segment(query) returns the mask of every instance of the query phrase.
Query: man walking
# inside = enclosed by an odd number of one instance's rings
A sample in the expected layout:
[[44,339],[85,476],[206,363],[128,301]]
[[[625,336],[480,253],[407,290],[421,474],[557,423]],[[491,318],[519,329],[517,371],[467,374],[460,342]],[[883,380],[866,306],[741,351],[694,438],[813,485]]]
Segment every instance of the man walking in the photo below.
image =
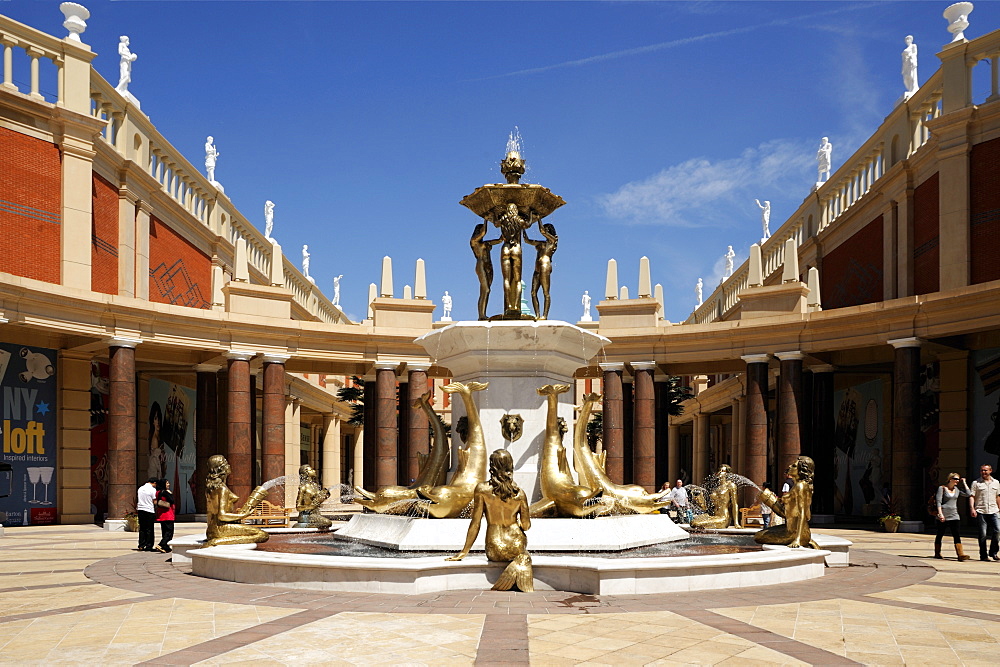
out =
[[136,508],[139,522],[138,551],[154,551],[154,531],[156,486],[157,477],[150,477],[147,483],[138,488]]
[[[985,463],[981,468],[981,477],[971,484],[970,507],[971,516],[978,519],[980,560],[988,562],[990,558],[996,561],[1000,561],[998,538],[1000,538],[1000,488],[1000,481],[992,477],[992,467]],[[988,530],[990,537],[990,544],[989,555],[986,549],[986,540]]]
[[689,505],[688,495],[682,480],[678,479],[674,487],[670,492],[668,497],[672,504],[677,510],[678,518],[678,522],[681,522],[683,517],[686,523],[690,525],[692,518],[692,512]]

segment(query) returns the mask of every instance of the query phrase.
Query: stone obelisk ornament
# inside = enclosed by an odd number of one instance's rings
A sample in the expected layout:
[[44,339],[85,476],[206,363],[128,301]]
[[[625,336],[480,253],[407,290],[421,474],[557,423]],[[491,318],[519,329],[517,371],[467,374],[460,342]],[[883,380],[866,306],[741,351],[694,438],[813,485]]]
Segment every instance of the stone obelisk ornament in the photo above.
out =
[[417,488],[425,486],[439,486],[443,481],[447,470],[448,458],[448,444],[444,426],[431,405],[431,393],[427,392],[412,403],[411,408],[420,408],[426,413],[433,432],[433,439],[427,456],[418,455],[420,466],[418,476],[409,486],[386,486],[373,493],[356,486],[355,491],[360,497],[356,499],[357,503],[378,513],[405,513],[409,508],[409,503],[400,502],[418,499]]
[[[565,448],[562,444],[564,423],[560,421],[557,414],[559,394],[569,391],[571,387],[567,384],[545,385],[537,389],[538,394],[546,398],[547,404],[546,430],[540,458],[540,474],[539,478],[542,499],[532,504],[530,511],[532,517],[550,516],[569,517],[579,517],[590,516],[608,510],[605,506],[599,504],[588,506],[584,504],[600,492],[575,483],[568,462]],[[577,430],[585,432],[585,428]]]
[[515,586],[523,592],[533,592],[533,576],[531,558],[527,551],[527,538],[524,532],[531,528],[526,495],[513,480],[513,458],[507,450],[500,449],[493,452],[489,460],[490,477],[488,481],[479,484],[475,487],[471,520],[464,546],[460,553],[446,560],[459,561],[467,555],[478,535],[484,514],[487,522],[485,545],[486,556],[489,561],[509,562],[491,590],[509,590]]
[[[603,452],[601,457],[596,456],[586,442],[585,429],[577,428],[574,440],[574,465],[579,477],[580,484],[601,492],[602,500],[617,513],[636,514],[652,513],[671,503],[666,498],[668,491],[656,494],[647,493],[643,487],[638,485],[623,485],[612,482],[606,473]],[[594,404],[600,399],[600,395],[592,393],[585,395],[577,421],[578,424],[588,424]]]
[[238,510],[233,509],[239,497],[229,489],[226,483],[231,472],[230,465],[223,455],[212,455],[208,461],[209,472],[206,479],[206,506],[207,522],[205,547],[234,544],[249,544],[267,542],[269,535],[263,531],[253,526],[241,524],[241,520],[250,515],[253,510],[267,496],[267,490],[260,486],[255,488],[242,508]]
[[420,486],[417,491],[419,497],[431,501],[428,510],[429,515],[435,518],[457,518],[472,501],[476,485],[485,480],[487,471],[487,460],[485,438],[477,407],[472,398],[472,392],[486,390],[488,383],[472,382],[468,383],[454,382],[441,388],[447,393],[457,393],[461,396],[468,417],[469,427],[465,447],[457,450],[459,462],[449,484],[437,486],[429,485]]
[[815,465],[810,457],[800,456],[787,468],[787,476],[792,479],[791,489],[780,499],[768,488],[761,492],[759,500],[785,519],[785,523],[760,530],[753,537],[758,544],[777,544],[792,547],[804,547],[819,548],[811,538],[811,531],[808,523],[811,517],[811,506]]

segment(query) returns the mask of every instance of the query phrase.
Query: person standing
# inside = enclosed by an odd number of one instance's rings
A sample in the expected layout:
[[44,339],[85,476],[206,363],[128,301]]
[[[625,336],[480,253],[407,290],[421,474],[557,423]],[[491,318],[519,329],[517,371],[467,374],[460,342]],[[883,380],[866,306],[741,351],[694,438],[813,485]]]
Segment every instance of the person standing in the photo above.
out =
[[[939,559],[943,558],[941,554],[942,542],[946,530],[952,534],[958,560],[963,561],[971,559],[964,553],[960,535],[960,518],[957,508],[958,496],[970,496],[970,492],[965,479],[960,477],[957,473],[949,473],[947,483],[938,487],[935,495],[937,507],[937,526],[934,558]],[[960,480],[961,488],[957,487]]]
[[163,553],[168,553],[172,550],[169,544],[173,537],[174,532],[175,512],[174,499],[169,487],[170,483],[165,479],[161,479],[156,482],[156,500],[155,504],[156,522],[160,524],[161,540],[154,550]]
[[[992,466],[985,464],[981,466],[981,477],[971,485],[970,504],[970,513],[973,518],[978,518],[980,561],[987,561],[991,558],[1000,562],[998,539],[1000,535],[1000,522],[998,500],[1000,500],[1000,482],[992,477]],[[990,548],[987,556],[986,543],[988,529],[990,536]]]
[[693,514],[690,505],[687,491],[684,487],[683,481],[679,479],[675,481],[675,486],[670,492],[668,497],[672,504],[677,510],[679,523],[684,518],[686,523],[690,524],[693,518]]
[[[760,509],[763,528],[767,528],[770,527],[773,511],[771,507],[764,503],[760,503]],[[771,485],[767,481],[763,485],[763,491],[767,491],[771,490]]]
[[137,498],[136,509],[138,516],[139,524],[138,551],[153,551],[155,535],[154,533],[156,488],[157,478],[152,477],[137,490]]

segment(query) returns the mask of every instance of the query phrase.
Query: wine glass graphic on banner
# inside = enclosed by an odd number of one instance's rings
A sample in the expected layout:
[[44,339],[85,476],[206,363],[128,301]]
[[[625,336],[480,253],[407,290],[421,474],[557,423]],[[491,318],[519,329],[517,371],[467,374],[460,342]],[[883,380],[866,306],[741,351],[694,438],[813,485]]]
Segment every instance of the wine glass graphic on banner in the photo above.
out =
[[32,498],[29,502],[36,505],[38,502],[36,498],[36,486],[40,479],[40,468],[36,467],[27,467],[28,478],[32,486]]
[[39,504],[49,505],[53,504],[47,498],[48,489],[53,477],[54,467],[40,467],[38,470],[40,474],[40,481],[45,485],[45,497],[44,501],[39,501]]

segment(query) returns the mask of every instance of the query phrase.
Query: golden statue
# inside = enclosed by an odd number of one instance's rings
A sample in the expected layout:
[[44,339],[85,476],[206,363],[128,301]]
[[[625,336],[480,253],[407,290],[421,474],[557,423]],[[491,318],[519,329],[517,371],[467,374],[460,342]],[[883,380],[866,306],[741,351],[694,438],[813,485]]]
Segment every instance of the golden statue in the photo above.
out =
[[717,485],[709,492],[708,504],[712,514],[697,515],[691,522],[691,526],[695,528],[720,529],[739,525],[738,487],[729,476],[731,469],[728,465],[722,464],[714,476]]
[[267,495],[267,490],[260,486],[256,487],[250,495],[245,505],[237,511],[233,509],[238,497],[225,485],[232,469],[225,457],[217,454],[210,457],[207,463],[209,470],[206,480],[206,503],[207,523],[205,547],[233,544],[249,544],[266,542],[269,537],[267,533],[253,526],[241,524],[240,521],[250,515],[253,510]]
[[467,447],[457,449],[458,464],[449,484],[437,486],[429,484],[419,486],[416,490],[419,497],[432,501],[427,510],[433,518],[457,518],[472,501],[476,485],[486,480],[487,462],[485,439],[477,408],[472,398],[472,392],[486,390],[488,383],[472,382],[468,383],[454,382],[441,388],[447,393],[458,393],[462,398],[468,418],[468,431],[465,443]]
[[468,553],[479,533],[484,512],[487,523],[485,546],[488,561],[510,562],[491,589],[500,591],[509,590],[515,585],[523,592],[533,592],[533,580],[531,559],[527,551],[527,539],[525,533],[531,526],[526,496],[513,479],[513,458],[507,450],[500,449],[493,452],[489,458],[490,479],[477,485],[475,489],[471,521],[464,546],[460,553],[445,560],[454,561],[462,560]]
[[476,225],[470,240],[470,245],[476,260],[476,272],[480,285],[478,308],[479,320],[487,320],[487,307],[494,276],[494,272],[491,255],[492,246],[502,242],[502,237],[492,240],[485,240],[487,226],[485,222]]
[[517,204],[512,202],[496,216],[495,224],[499,227],[503,241],[500,258],[504,289],[504,316],[516,314],[520,317],[522,258],[521,236],[523,232],[530,224],[520,215]]
[[[537,393],[547,398],[547,414],[545,438],[543,441],[540,462],[540,483],[542,498],[531,506],[530,513],[532,517],[548,516],[573,517],[584,517],[608,510],[603,505],[585,506],[586,502],[597,495],[599,491],[575,483],[568,464],[565,447],[562,442],[566,423],[557,416],[558,395],[570,391],[570,385],[564,384],[550,385],[537,388]],[[578,432],[587,430],[578,428]]]
[[[574,443],[574,463],[581,485],[600,492],[608,511],[630,514],[643,514],[655,512],[669,505],[670,501],[665,499],[668,492],[650,494],[640,485],[623,485],[612,482],[608,477],[605,470],[606,451],[599,458],[586,443],[586,428],[576,428]],[[578,424],[586,425],[589,420],[593,404],[600,399],[600,395],[592,393],[585,395],[577,420]]]
[[442,484],[447,469],[449,448],[443,424],[431,406],[431,392],[427,392],[410,404],[414,408],[420,408],[426,413],[433,432],[433,438],[428,455],[418,454],[420,466],[417,478],[409,486],[384,486],[375,493],[367,491],[360,487],[355,487],[355,491],[360,497],[356,499],[357,503],[378,513],[407,511],[409,507],[399,501],[418,499],[417,488],[424,486],[436,486]]
[[793,482],[789,491],[780,500],[771,489],[765,489],[760,493],[759,500],[785,519],[785,523],[760,530],[754,536],[755,543],[764,544],[777,544],[792,547],[804,547],[819,548],[811,538],[809,523],[811,516],[811,506],[815,465],[810,457],[800,456],[787,468],[787,475]]
[[299,471],[300,481],[296,502],[296,508],[299,513],[298,521],[293,527],[298,528],[311,528],[328,529],[333,523],[319,512],[319,508],[330,496],[330,491],[319,484],[317,471],[307,464],[301,466]]
[[[558,236],[554,227],[551,223],[542,224],[540,218],[538,222],[539,230],[544,238],[538,241],[529,238],[525,230],[524,235],[524,241],[535,247],[537,254],[530,293],[534,312],[541,319],[548,319],[550,304],[550,280],[552,268],[552,257],[558,246]],[[540,311],[537,291],[542,288],[544,303],[544,309]]]

